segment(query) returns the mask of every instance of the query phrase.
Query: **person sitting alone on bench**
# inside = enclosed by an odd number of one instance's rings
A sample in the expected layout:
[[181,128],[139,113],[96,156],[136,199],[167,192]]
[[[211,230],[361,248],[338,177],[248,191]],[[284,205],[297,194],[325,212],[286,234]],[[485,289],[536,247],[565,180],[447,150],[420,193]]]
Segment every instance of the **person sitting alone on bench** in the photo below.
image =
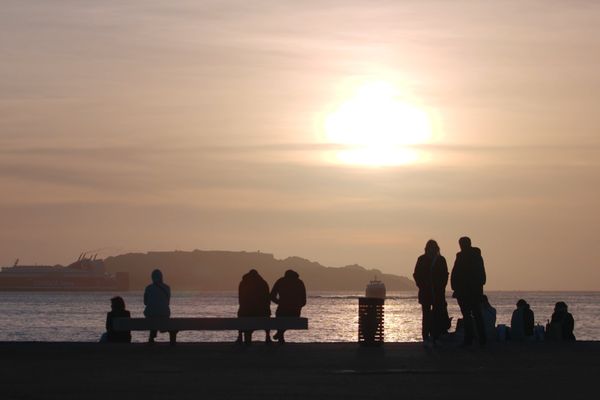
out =
[[106,322],[106,333],[102,335],[101,342],[116,343],[131,343],[131,333],[128,331],[117,331],[113,329],[113,322],[115,318],[130,318],[130,312],[126,310],[125,302],[122,297],[118,296],[111,298],[111,311],[107,313]]
[[[300,317],[302,307],[306,304],[306,291],[304,283],[299,278],[299,274],[292,270],[287,270],[282,278],[277,280],[271,291],[271,301],[278,305],[276,312],[276,317]],[[278,330],[273,338],[279,341],[281,344],[285,343],[284,336],[285,330]]]
[[[239,302],[238,317],[270,317],[271,313],[270,306],[270,298],[269,287],[267,283],[255,269],[252,269],[244,275],[239,285],[238,296]],[[238,335],[237,343],[242,343],[242,332],[244,337],[244,342],[249,345],[252,341],[252,331],[240,331]],[[269,344],[272,342],[270,336],[270,331],[266,329],[265,343]]]
[[[144,314],[145,318],[170,318],[170,306],[169,308],[171,294],[170,287],[163,282],[163,274],[159,269],[155,269],[151,274],[152,283],[145,288],[144,297],[144,303],[145,307]],[[157,335],[157,331],[151,329],[148,342],[153,344]],[[175,333],[169,333],[172,335]]]

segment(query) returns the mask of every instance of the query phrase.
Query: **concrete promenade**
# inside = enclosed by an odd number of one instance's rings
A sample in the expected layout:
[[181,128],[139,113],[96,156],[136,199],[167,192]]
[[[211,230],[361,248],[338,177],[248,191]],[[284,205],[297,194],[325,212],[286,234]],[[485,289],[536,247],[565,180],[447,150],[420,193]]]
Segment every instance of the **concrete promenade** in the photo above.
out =
[[225,343],[181,343],[172,348],[165,343],[149,346],[143,344],[121,345],[107,345],[91,343],[0,343],[0,399],[311,399],[315,398],[330,399],[508,399],[597,399],[600,386],[600,342],[580,342],[568,344],[535,343],[527,344],[496,344],[483,348],[462,349],[451,343],[437,349],[426,349],[417,343],[387,343],[381,349],[363,348],[351,343],[288,344],[268,346],[258,342],[249,347]]

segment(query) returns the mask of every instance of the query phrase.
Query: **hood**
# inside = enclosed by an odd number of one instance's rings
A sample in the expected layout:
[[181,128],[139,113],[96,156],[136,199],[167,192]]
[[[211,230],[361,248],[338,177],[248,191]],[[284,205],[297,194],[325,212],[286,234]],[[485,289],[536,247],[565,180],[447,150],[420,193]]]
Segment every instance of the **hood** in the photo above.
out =
[[248,273],[244,274],[242,279],[244,280],[248,280],[263,279],[255,269],[251,269]]
[[297,279],[299,278],[299,274],[293,270],[290,269],[285,272],[284,277],[288,279]]
[[151,278],[153,283],[156,284],[163,283],[163,275],[161,271],[162,270],[156,269],[153,272],[152,270]]

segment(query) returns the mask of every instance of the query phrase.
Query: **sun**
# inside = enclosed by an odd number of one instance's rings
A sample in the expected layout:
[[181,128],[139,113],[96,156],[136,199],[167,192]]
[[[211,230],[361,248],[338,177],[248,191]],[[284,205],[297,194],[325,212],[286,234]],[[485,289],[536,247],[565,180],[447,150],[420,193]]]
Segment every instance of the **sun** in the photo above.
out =
[[365,83],[357,87],[348,100],[343,102],[326,117],[324,125],[325,139],[328,143],[341,145],[342,149],[334,154],[335,161],[347,164],[373,166],[390,166],[414,163],[419,161],[419,155],[411,146],[429,142],[432,137],[432,129],[430,119],[426,111],[405,100],[396,87],[388,82],[376,81]]

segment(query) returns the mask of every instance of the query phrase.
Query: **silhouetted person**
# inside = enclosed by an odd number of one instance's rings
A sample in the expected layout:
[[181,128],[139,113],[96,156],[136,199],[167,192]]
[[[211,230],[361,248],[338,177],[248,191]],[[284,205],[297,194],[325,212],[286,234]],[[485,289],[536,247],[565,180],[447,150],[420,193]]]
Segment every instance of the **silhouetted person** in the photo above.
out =
[[486,334],[486,338],[489,339],[496,337],[496,326],[497,312],[495,308],[491,305],[487,296],[483,294],[482,298],[482,302],[481,306],[483,319],[484,327]]
[[513,312],[511,320],[510,335],[510,339],[516,341],[533,340],[534,328],[534,314],[529,305],[524,299],[519,299],[516,305],[517,307]]
[[[278,305],[276,312],[276,317],[300,317],[302,307],[306,304],[306,291],[304,283],[299,278],[299,274],[292,270],[287,270],[282,278],[277,280],[271,291],[270,297],[273,302]],[[273,337],[281,343],[285,343],[284,336],[284,330],[279,330]]]
[[451,286],[454,292],[453,296],[457,299],[463,318],[465,330],[464,345],[467,346],[472,344],[474,335],[473,330],[473,319],[477,330],[480,344],[484,345],[486,341],[481,305],[483,293],[483,287],[486,282],[486,277],[484,265],[480,249],[472,247],[470,238],[466,237],[460,237],[459,242],[461,250],[457,255],[451,275]]
[[554,312],[546,329],[546,337],[548,340],[567,341],[575,341],[576,339],[574,335],[574,319],[571,313],[568,312],[568,305],[564,302],[560,301],[555,304]]
[[422,307],[422,336],[425,346],[430,340],[434,345],[441,333],[448,329],[448,323],[447,306],[445,298],[445,291],[448,280],[448,269],[446,261],[444,257],[440,255],[440,248],[435,240],[429,240],[426,244],[424,254],[419,257],[415,266],[413,277],[419,290],[418,295],[418,300]]
[[[159,269],[155,269],[151,274],[152,283],[145,288],[144,297],[144,303],[145,307],[144,314],[146,318],[170,318],[170,306],[169,308],[171,294],[170,287],[163,282],[163,274]],[[149,337],[149,343],[153,343],[157,335],[157,330],[151,330]]]
[[111,311],[107,313],[106,322],[106,333],[101,340],[110,343],[131,343],[131,333],[128,331],[117,331],[113,329],[113,322],[115,318],[130,318],[130,312],[126,310],[125,303],[122,297],[118,296],[111,298]]
[[[238,317],[268,317],[271,315],[270,304],[270,296],[269,287],[267,283],[254,268],[244,275],[238,289],[238,298],[239,302]],[[243,331],[245,344],[250,344],[252,340],[252,331]],[[266,335],[265,342],[271,344],[270,331],[266,330]],[[242,332],[240,330],[237,342],[242,343]]]

